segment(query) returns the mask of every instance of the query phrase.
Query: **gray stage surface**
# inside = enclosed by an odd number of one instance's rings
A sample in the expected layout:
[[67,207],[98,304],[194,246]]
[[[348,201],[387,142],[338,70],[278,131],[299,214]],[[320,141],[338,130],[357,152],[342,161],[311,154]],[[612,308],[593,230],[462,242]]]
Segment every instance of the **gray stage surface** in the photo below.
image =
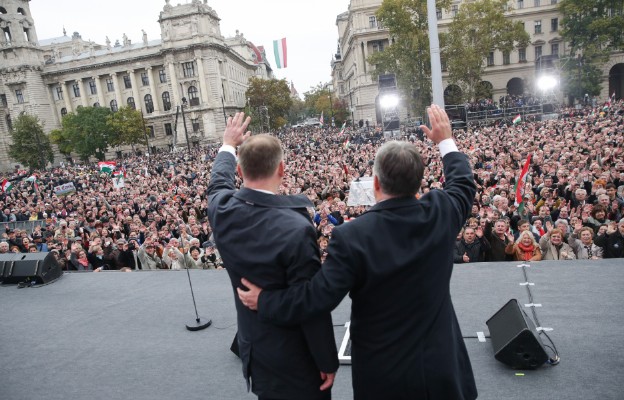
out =
[[[200,317],[213,319],[213,326],[203,331],[189,333],[184,325],[195,320],[186,272],[180,271],[81,273],[65,274],[59,281],[43,287],[18,289],[14,285],[0,287],[1,318],[0,329],[0,400],[105,399],[252,399],[242,378],[240,363],[228,350],[236,329],[232,291],[225,271],[205,271],[191,270]],[[533,263],[528,270],[535,301],[543,306],[536,309],[542,326],[554,329],[550,333],[561,355],[561,364],[555,367],[544,366],[534,371],[523,371],[523,377],[495,360],[489,338],[486,343],[470,338],[465,339],[475,373],[480,399],[623,399],[624,393],[621,374],[624,370],[624,309],[624,259],[592,262],[580,261]],[[486,321],[511,298],[517,298],[522,305],[528,302],[522,271],[515,263],[456,265],[452,283],[453,300],[464,336],[476,336],[476,332],[487,331]],[[332,396],[339,400],[352,398],[350,366],[340,366]],[[348,297],[333,313],[337,345],[346,331],[341,325],[348,320],[350,301]]]

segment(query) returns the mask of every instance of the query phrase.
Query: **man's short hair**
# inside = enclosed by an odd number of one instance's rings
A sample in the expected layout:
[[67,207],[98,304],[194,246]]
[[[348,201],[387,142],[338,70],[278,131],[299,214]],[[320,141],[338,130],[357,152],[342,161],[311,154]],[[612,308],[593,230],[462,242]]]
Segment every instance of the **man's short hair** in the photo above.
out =
[[280,162],[283,158],[283,152],[280,141],[275,137],[265,134],[249,137],[240,147],[238,153],[240,167],[245,178],[253,180],[268,178],[275,172]]
[[383,192],[392,196],[413,196],[418,192],[424,173],[424,164],[420,155],[416,147],[412,144],[408,142],[391,141],[386,143],[378,150],[373,168]]

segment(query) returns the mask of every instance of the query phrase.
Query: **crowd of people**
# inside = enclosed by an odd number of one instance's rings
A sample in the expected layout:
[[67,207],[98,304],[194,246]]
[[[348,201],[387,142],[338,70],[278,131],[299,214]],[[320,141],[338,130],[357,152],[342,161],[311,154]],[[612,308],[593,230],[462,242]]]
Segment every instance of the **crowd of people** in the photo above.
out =
[[[511,125],[497,124],[453,132],[459,149],[469,156],[478,188],[471,216],[458,236],[455,263],[512,260],[526,261],[611,258],[624,257],[624,103],[620,101],[606,106],[563,110],[559,119],[527,122]],[[110,173],[102,172],[96,164],[67,164],[41,171],[18,171],[1,177],[12,184],[11,190],[0,192],[0,222],[4,223],[0,239],[0,252],[54,252],[65,269],[81,271],[202,268],[224,268],[206,214],[208,203],[206,192],[218,145],[192,149],[116,159],[116,169],[125,175],[123,186]],[[314,220],[322,253],[331,239],[333,228],[365,213],[367,206],[348,204],[349,187],[355,179],[372,176],[375,151],[387,140],[379,128],[362,131],[327,128],[301,128],[274,132],[285,148],[286,174],[280,190],[285,194],[303,193],[315,204]],[[435,145],[424,137],[405,132],[402,139],[413,142],[424,159],[426,168],[420,194],[443,187],[444,179],[441,159]],[[530,166],[526,181],[521,184],[522,202],[518,204],[514,187],[530,154]],[[74,191],[57,195],[54,188],[73,183]],[[10,224],[18,221],[42,221],[38,224]]]

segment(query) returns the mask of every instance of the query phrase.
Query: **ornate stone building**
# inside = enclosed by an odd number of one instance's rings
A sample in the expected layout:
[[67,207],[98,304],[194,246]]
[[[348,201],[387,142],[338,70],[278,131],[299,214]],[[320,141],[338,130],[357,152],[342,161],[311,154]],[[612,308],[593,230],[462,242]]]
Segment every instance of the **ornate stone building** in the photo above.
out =
[[60,127],[62,116],[81,107],[107,107],[114,111],[123,106],[129,105],[143,112],[152,149],[187,145],[181,110],[183,106],[188,132],[188,140],[191,146],[216,140],[224,128],[225,116],[244,108],[248,79],[252,76],[273,78],[272,70],[262,52],[238,32],[234,38],[223,38],[220,29],[220,20],[215,10],[207,5],[207,1],[194,0],[188,4],[170,5],[168,0],[159,16],[161,39],[149,40],[144,32],[140,43],[132,43],[124,33],[123,43],[112,43],[107,37],[104,45],[83,40],[78,32],[70,36],[39,40],[36,34],[35,23],[30,13],[29,0],[0,0],[0,115],[0,169],[7,169],[13,166],[7,155],[12,123],[23,112],[38,115],[46,132]]
[[[531,44],[526,48],[519,48],[508,54],[494,50],[487,58],[483,84],[491,87],[494,101],[498,101],[500,96],[508,94],[538,93],[537,78],[542,71],[550,70],[553,74],[557,75],[558,57],[569,51],[560,34],[561,15],[558,10],[558,0],[510,0],[511,11],[507,14],[511,20],[523,22],[526,30],[530,35]],[[383,50],[390,42],[389,32],[377,20],[375,15],[383,0],[351,0],[347,11],[337,16],[336,23],[338,31],[338,50],[332,62],[332,80],[339,97],[350,104],[354,121],[365,120],[376,121],[379,114],[375,106],[378,93],[378,83],[371,78],[373,67],[365,61],[371,53]],[[624,98],[624,53],[614,53],[603,69],[604,83],[600,99],[605,99],[614,92],[617,98]],[[444,31],[458,11],[462,0],[455,0],[450,10],[437,10],[439,31]],[[443,70],[443,82],[445,90],[449,90],[448,77]],[[560,87],[553,94],[560,101],[564,101]],[[402,120],[407,116],[407,111],[402,109]]]

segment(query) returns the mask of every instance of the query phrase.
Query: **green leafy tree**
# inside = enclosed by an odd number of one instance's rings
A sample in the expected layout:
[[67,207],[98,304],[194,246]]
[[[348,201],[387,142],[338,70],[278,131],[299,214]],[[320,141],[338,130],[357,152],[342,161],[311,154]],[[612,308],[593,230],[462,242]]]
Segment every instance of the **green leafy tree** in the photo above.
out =
[[99,160],[104,160],[106,152],[108,148],[110,139],[115,135],[107,121],[111,112],[108,108],[102,107],[80,107],[76,111],[65,116],[62,121],[62,129],[59,137],[63,140],[59,142],[79,155],[81,160],[88,161],[91,156],[95,156]]
[[66,156],[69,156],[73,150],[73,145],[69,138],[67,133],[61,129],[56,129],[51,131],[49,135],[50,141],[56,145],[60,153]]
[[561,32],[564,40],[568,43],[568,53],[561,59],[564,89],[570,96],[582,97],[586,93],[590,95],[596,95],[600,93],[602,77],[602,67],[612,51],[624,50],[624,0],[563,0],[558,7],[562,15]]
[[304,101],[298,98],[294,98],[292,101],[292,105],[289,111],[288,116],[288,121],[291,125],[295,125],[303,120],[305,115],[305,105]]
[[[402,92],[402,97],[408,101],[410,109],[418,114],[423,115],[425,107],[431,103],[431,74],[427,11],[427,0],[384,0],[377,12],[377,17],[389,31],[391,39],[389,45],[385,47],[383,51],[372,54],[368,59],[368,63],[376,67],[372,72],[373,78],[377,79],[378,75],[387,73],[395,74],[398,86]],[[435,5],[440,9],[449,9],[452,0],[438,0]]]
[[38,117],[26,114],[21,114],[17,119],[11,132],[12,142],[9,146],[9,156],[29,168],[44,169],[48,162],[53,163],[54,159],[54,155],[49,138],[44,132]]
[[520,21],[513,22],[504,16],[509,0],[477,0],[470,2],[462,2],[458,13],[454,18],[447,32],[442,35],[443,54],[448,70],[450,83],[459,85],[462,90],[464,100],[476,99],[478,95],[483,95],[482,76],[486,66],[486,59],[491,51],[511,52],[515,47],[527,47],[530,41],[530,37]]
[[112,132],[108,142],[110,146],[114,146],[131,145],[134,151],[134,146],[138,144],[147,145],[145,128],[142,113],[128,106],[119,108],[117,112],[108,115],[107,120],[107,125],[111,128]]
[[249,87],[246,93],[246,97],[250,100],[248,106],[251,110],[252,118],[252,129],[257,130],[261,130],[266,129],[267,125],[270,125],[270,129],[279,129],[288,122],[287,118],[293,102],[290,96],[290,87],[286,80],[264,79],[253,77],[249,81]]

